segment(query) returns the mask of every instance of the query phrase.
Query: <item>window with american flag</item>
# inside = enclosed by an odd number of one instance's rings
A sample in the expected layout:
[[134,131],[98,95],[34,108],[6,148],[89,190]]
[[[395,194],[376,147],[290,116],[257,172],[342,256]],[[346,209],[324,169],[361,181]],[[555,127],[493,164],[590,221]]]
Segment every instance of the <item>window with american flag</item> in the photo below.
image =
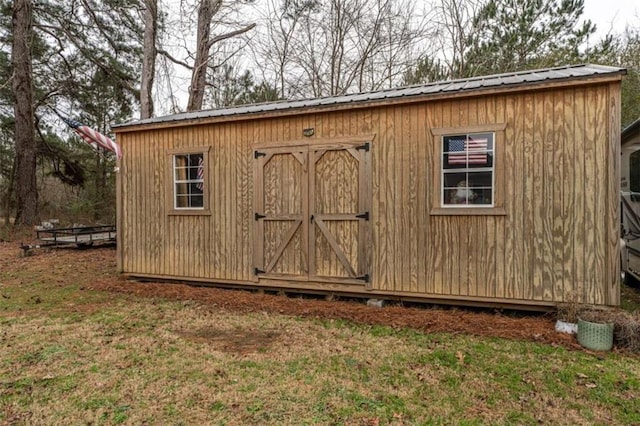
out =
[[190,153],[188,154],[173,154],[173,177],[174,209],[203,209],[205,205],[204,201],[205,169],[204,153]]
[[495,149],[494,145],[495,135],[492,131],[483,133],[474,133],[442,135],[441,185],[441,206],[446,207],[494,207],[494,161]]

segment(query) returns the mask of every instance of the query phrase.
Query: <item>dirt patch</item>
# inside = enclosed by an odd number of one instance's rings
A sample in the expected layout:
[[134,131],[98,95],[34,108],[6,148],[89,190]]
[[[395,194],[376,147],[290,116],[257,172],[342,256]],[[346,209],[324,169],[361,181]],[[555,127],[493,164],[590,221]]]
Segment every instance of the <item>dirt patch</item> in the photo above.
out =
[[263,351],[267,349],[277,341],[281,333],[273,331],[232,330],[222,330],[205,328],[198,330],[184,330],[176,331],[176,334],[187,340],[214,345],[216,349],[226,352],[242,355],[254,352]]
[[[216,309],[222,308],[238,312],[267,312],[309,318],[336,320],[342,319],[361,324],[389,326],[399,328],[407,327],[430,333],[438,332],[459,333],[532,341],[576,349],[580,348],[573,336],[555,332],[553,316],[534,314],[514,314],[484,310],[451,309],[422,307],[388,306],[381,309],[367,306],[361,301],[321,300],[260,293],[243,290],[231,290],[172,283],[140,282],[125,279],[116,272],[116,251],[112,248],[96,248],[89,250],[59,249],[36,251],[33,255],[24,257],[18,243],[0,242],[0,272],[4,272],[2,285],[20,285],[32,279],[63,286],[70,274],[86,283],[85,289],[90,289],[134,295],[139,297],[194,301],[205,308]],[[241,347],[240,342],[244,336],[217,336],[203,333],[183,337],[197,339],[225,339],[229,351],[254,350]],[[269,342],[274,336],[256,336],[253,348]]]

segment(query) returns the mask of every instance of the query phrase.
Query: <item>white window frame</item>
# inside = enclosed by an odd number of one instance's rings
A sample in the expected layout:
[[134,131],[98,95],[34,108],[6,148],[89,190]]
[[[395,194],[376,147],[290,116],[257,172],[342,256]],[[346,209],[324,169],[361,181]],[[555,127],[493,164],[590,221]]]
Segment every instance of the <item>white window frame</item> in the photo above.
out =
[[[199,156],[202,158],[202,164],[201,166],[204,170],[204,153],[190,153],[186,154],[172,154],[173,174],[173,208],[177,210],[204,210],[204,174],[202,179],[192,179],[188,177],[185,179],[179,179],[178,176],[177,170],[185,167],[178,166],[177,161],[177,157],[184,157]],[[184,207],[178,206],[178,196],[184,196],[184,194],[178,194],[177,187],[180,184],[186,184],[188,191],[186,198],[188,206]],[[191,205],[194,195],[203,197],[202,206],[195,206]],[[202,186],[201,194],[192,194],[191,189],[193,184]],[[187,168],[192,168],[194,167],[191,163]],[[196,165],[195,168],[200,167],[200,165]]]
[[[166,202],[169,207],[167,213],[169,215],[210,215],[209,205],[210,191],[209,172],[209,156],[210,146],[200,146],[198,147],[172,148],[166,151],[168,158],[168,165],[166,179]],[[179,179],[177,175],[177,170],[176,157],[189,155],[202,155],[203,163],[203,175],[202,179]],[[202,188],[203,206],[198,206],[178,207],[178,202],[177,184],[186,184],[189,188],[194,184],[202,183]]]
[[[481,124],[453,127],[429,128],[430,138],[430,167],[433,172],[431,176],[430,207],[430,215],[441,216],[457,215],[462,216],[502,216],[507,215],[504,202],[505,192],[504,176],[505,156],[505,133],[508,123],[501,123]],[[443,161],[443,136],[476,134],[479,133],[493,133],[493,143],[492,204],[475,205],[471,204],[444,204],[444,190]],[[471,168],[475,171],[481,168]]]
[[[496,137],[495,132],[476,132],[472,133],[463,133],[447,134],[440,136],[440,204],[440,208],[493,208],[495,205],[495,197],[496,193],[495,182],[495,163],[496,159],[495,152],[495,147]],[[467,161],[466,167],[446,169],[444,167],[445,154],[451,154],[451,152],[445,151],[444,144],[445,138],[455,136],[464,136],[466,140],[475,135],[491,135],[491,149],[486,149],[485,153],[492,155],[492,165],[489,167],[468,167],[469,152],[466,148],[464,151]],[[453,188],[448,189],[445,185],[445,176],[449,174],[458,174],[465,173],[467,185],[469,181],[468,178],[469,173],[481,173],[491,172],[491,203],[487,204],[459,204],[445,203],[445,192],[448,190],[453,190]],[[465,190],[471,190],[471,187],[467,186]]]

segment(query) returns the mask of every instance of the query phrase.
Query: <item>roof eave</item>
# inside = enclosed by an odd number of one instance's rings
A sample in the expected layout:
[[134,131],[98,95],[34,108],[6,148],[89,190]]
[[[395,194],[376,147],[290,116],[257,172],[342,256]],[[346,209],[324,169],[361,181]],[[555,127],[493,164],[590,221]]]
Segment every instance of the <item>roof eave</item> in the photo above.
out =
[[639,118],[633,122],[624,129],[623,130],[621,134],[621,141],[623,144],[633,138],[639,134],[640,134],[640,118]]

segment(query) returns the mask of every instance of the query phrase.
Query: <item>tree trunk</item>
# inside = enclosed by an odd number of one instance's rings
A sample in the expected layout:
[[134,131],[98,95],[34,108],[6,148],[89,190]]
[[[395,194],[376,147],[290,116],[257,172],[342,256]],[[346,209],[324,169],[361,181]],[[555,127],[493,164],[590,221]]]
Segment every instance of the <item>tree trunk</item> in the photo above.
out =
[[10,225],[11,213],[13,206],[12,200],[13,194],[14,185],[15,177],[15,172],[16,158],[14,157],[11,168],[10,176],[8,184],[6,190],[6,196],[4,202],[5,203],[4,210],[5,208],[4,215],[5,213],[4,220],[5,225]]
[[31,0],[15,0],[13,6],[12,25],[13,33],[12,56],[12,64],[14,72],[12,85],[14,98],[16,163],[15,172],[15,188],[17,209],[16,216],[16,224],[27,224],[32,225],[37,222],[36,154],[37,150],[35,141],[34,126],[32,75],[32,61],[30,41],[32,36],[32,7]]
[[191,83],[189,90],[189,95],[187,111],[196,111],[202,109],[205,91],[207,66],[209,58],[210,44],[210,33],[211,21],[220,8],[222,0],[201,0],[198,12],[197,41],[196,56],[192,74]]
[[202,109],[206,85],[206,79],[211,47],[217,43],[244,33],[254,28],[257,24],[253,23],[245,26],[239,29],[215,36],[211,39],[211,22],[214,16],[220,11],[222,4],[222,0],[200,0],[200,6],[198,10],[197,44],[195,62],[193,68],[187,108],[187,111],[196,111]]
[[149,118],[153,116],[154,108],[152,94],[155,72],[155,63],[157,55],[156,39],[157,37],[157,0],[145,0],[146,9],[144,18],[145,22],[142,72],[140,98],[141,107],[140,116],[141,119]]

